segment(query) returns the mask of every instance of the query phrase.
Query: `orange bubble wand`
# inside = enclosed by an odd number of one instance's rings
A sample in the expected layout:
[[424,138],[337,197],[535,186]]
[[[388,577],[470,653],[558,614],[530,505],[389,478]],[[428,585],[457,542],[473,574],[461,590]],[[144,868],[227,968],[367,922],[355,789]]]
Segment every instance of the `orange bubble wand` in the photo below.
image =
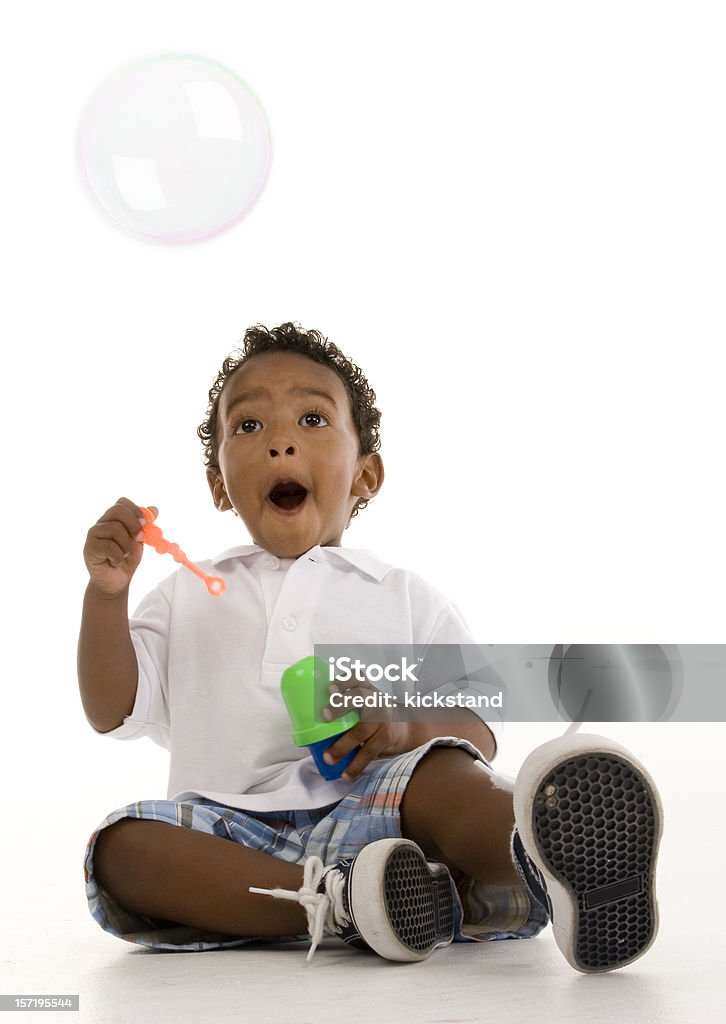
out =
[[180,548],[178,544],[169,542],[164,536],[160,528],[153,523],[157,515],[149,509],[139,506],[146,519],[146,524],[142,527],[143,541],[161,554],[167,553],[171,555],[175,561],[186,567],[197,576],[204,581],[209,593],[214,596],[222,594],[226,588],[226,581],[219,577],[210,576],[190,560]]

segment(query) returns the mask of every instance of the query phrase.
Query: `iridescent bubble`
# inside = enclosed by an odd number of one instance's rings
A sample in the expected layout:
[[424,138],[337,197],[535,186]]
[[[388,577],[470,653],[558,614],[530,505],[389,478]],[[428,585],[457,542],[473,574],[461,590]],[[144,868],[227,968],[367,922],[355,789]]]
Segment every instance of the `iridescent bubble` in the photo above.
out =
[[117,71],[96,90],[82,115],[78,133],[78,156],[82,174],[96,200],[116,225],[147,240],[175,244],[193,242],[217,234],[234,224],[251,208],[263,188],[270,161],[270,137],[265,115],[244,82],[225,67],[200,57],[173,54],[140,60]]

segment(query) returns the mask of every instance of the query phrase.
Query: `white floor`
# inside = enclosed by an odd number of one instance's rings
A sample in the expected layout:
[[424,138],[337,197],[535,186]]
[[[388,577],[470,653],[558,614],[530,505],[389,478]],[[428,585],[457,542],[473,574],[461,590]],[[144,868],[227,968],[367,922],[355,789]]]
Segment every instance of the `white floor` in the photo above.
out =
[[[80,1012],[71,1018],[84,1022],[216,1022],[260,1019],[271,1024],[365,1021],[422,1022],[518,1021],[536,1016],[537,1021],[685,1022],[711,1020],[726,1003],[722,926],[726,909],[723,874],[725,829],[717,797],[726,766],[721,738],[722,726],[667,726],[657,739],[643,737],[647,726],[618,726],[609,733],[642,756],[658,782],[667,816],[659,870],[660,936],[649,954],[632,966],[604,976],[583,976],[571,970],[558,952],[549,930],[535,940],[451,946],[420,965],[396,965],[327,940],[307,965],[303,943],[276,948],[160,954],[127,944],[104,933],[88,914],[83,893],[81,858],[87,835],[97,823],[77,807],[73,821],[59,821],[39,806],[33,816],[38,831],[58,840],[43,852],[27,830],[4,838],[3,916],[0,955],[0,994],[80,994]],[[511,744],[498,767],[514,772],[526,751]]]

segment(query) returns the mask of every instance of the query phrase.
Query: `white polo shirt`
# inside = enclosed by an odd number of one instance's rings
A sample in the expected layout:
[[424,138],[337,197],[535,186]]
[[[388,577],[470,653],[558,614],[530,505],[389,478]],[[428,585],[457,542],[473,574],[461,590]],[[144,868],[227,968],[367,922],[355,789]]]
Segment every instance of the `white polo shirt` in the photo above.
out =
[[[224,576],[228,587],[223,595],[211,598],[201,581],[184,568],[177,571],[146,596],[129,622],[139,669],[137,694],[133,711],[118,728],[102,735],[124,740],[147,736],[171,752],[167,798],[180,800],[197,795],[234,807],[258,811],[319,808],[344,798],[352,783],[323,780],[306,748],[293,745],[290,722],[279,690],[282,673],[291,664],[314,653],[314,644],[458,644],[475,642],[456,607],[418,575],[386,564],[364,550],[317,546],[296,559],[280,559],[253,544],[229,550],[200,565],[209,573]],[[498,721],[485,719],[498,742],[501,727]]]

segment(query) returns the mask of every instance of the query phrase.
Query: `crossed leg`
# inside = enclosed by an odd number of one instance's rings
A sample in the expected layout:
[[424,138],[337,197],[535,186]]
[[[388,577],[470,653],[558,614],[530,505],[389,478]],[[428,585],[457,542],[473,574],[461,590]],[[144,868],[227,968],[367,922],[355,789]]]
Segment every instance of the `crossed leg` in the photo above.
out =
[[[243,846],[227,839],[164,822],[125,818],[101,831],[94,850],[94,870],[97,881],[124,909],[166,921],[230,935],[263,937],[303,935],[307,933],[307,914],[297,902],[274,899],[247,891],[249,887],[299,889],[303,879],[303,867]],[[402,834],[417,843],[428,857],[446,864],[457,882],[463,874],[493,885],[518,885],[522,883],[510,859],[509,844],[513,823],[512,795],[495,787],[470,754],[458,747],[434,747],[417,764],[405,792],[401,808]]]

